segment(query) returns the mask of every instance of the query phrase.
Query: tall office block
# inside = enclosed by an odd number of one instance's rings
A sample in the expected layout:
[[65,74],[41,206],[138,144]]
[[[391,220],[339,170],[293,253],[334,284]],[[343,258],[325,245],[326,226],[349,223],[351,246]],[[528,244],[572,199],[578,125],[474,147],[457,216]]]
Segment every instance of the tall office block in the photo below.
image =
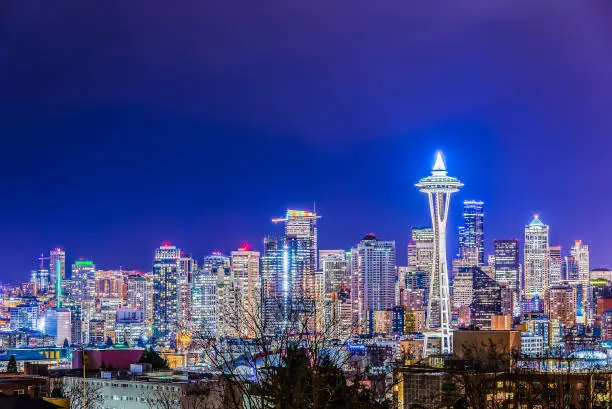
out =
[[351,279],[350,264],[345,251],[340,250],[330,251],[320,258],[320,264],[323,270],[322,274],[323,280],[324,324],[325,329],[331,331],[336,339],[347,339],[351,334],[352,319],[351,316],[352,307],[351,302]]
[[34,286],[34,290],[36,295],[41,294],[45,294],[49,292],[50,288],[50,275],[49,270],[40,268],[42,269],[31,270],[30,281]]
[[372,234],[367,234],[360,242],[357,247],[358,274],[359,318],[359,325],[361,333],[374,333],[372,318],[380,312],[391,311],[395,305],[395,241],[383,241]]
[[483,208],[484,204],[482,201],[470,200],[465,200],[463,203],[464,207],[463,216],[463,225],[459,229],[459,247],[461,253],[461,249],[469,248],[476,249],[476,258],[477,266],[482,266],[485,264],[484,241],[484,212]]
[[153,289],[151,275],[134,274],[136,273],[127,275],[127,288],[126,295],[128,308],[138,309],[144,312],[145,321],[147,330],[147,336],[152,335],[153,315]]
[[70,345],[72,337],[71,324],[71,313],[69,309],[57,308],[46,309],[45,326],[45,330],[46,334],[55,337],[55,346],[63,346],[65,341]]
[[542,299],[549,285],[550,250],[549,247],[549,227],[542,222],[536,214],[533,220],[525,228],[524,263],[524,294],[527,300],[536,296]]
[[575,259],[578,265],[578,281],[582,290],[579,296],[580,303],[577,305],[578,319],[579,323],[592,323],[594,319],[594,313],[590,308],[590,302],[589,297],[590,293],[589,289],[590,285],[590,260],[589,247],[580,240],[576,240],[570,251],[571,254]]
[[57,292],[58,286],[61,288],[61,284],[56,284],[59,276],[59,281],[66,279],[66,271],[65,262],[66,256],[65,251],[59,248],[56,248],[50,251],[49,263],[50,281],[52,289]]
[[518,291],[520,288],[520,273],[519,250],[519,243],[518,239],[512,239],[508,240],[494,240],[494,258],[495,262],[494,267],[495,280],[501,283],[505,283],[508,287]]
[[237,309],[241,320],[243,329],[242,336],[255,336],[255,325],[262,319],[261,310],[262,306],[261,301],[260,253],[256,251],[252,251],[248,245],[244,245],[237,250],[231,252],[231,260],[237,303]]
[[71,281],[74,282],[73,292],[71,294],[73,300],[77,302],[93,302],[96,297],[96,268],[94,262],[90,260],[79,259],[72,264]]
[[549,249],[550,259],[549,272],[549,276],[548,283],[549,281],[549,286],[553,286],[561,284],[563,280],[562,269],[563,259],[561,255],[561,246],[550,246]]
[[476,326],[484,330],[492,330],[492,317],[501,315],[502,311],[502,290],[499,284],[482,271],[482,269],[476,267],[469,269],[472,273],[472,295],[473,299],[470,305],[471,311],[471,323]]
[[408,267],[412,269],[424,271],[431,275],[433,262],[434,248],[434,233],[433,228],[427,227],[423,228],[412,228],[411,240],[408,245]]
[[305,295],[304,282],[307,273],[312,273],[307,261],[310,257],[311,241],[297,238],[298,237],[265,237],[264,242],[264,253],[261,259],[262,285],[262,298],[265,330],[269,333],[281,332],[295,327],[304,316],[310,312],[312,305]]
[[158,337],[163,337],[174,334],[178,331],[179,288],[178,284],[180,271],[180,249],[165,243],[160,247],[156,248],[152,274],[153,304],[153,334]]
[[192,312],[191,314],[194,327],[202,336],[213,337],[217,336],[217,324],[219,311],[217,307],[218,287],[218,279],[222,280],[220,284],[225,285],[224,276],[231,274],[230,265],[230,258],[219,253],[214,253],[205,257],[197,272],[193,274],[192,289]]
[[306,210],[296,210],[288,209],[284,218],[276,218],[272,220],[275,223],[285,223],[285,237],[298,239],[307,250],[300,257],[304,258],[299,262],[303,264],[303,270],[311,272],[318,271],[318,236],[317,221],[320,217],[314,212]]
[[[450,306],[449,283],[446,249],[446,233],[451,193],[456,193],[463,184],[457,179],[447,175],[447,171],[441,153],[438,152],[431,174],[419,181],[416,185],[422,192],[427,193],[434,235],[434,243],[433,260],[430,291],[427,310],[426,327],[423,352],[425,356],[436,351],[448,354],[452,353],[452,334],[450,326]],[[430,341],[438,341],[439,345],[430,345]]]

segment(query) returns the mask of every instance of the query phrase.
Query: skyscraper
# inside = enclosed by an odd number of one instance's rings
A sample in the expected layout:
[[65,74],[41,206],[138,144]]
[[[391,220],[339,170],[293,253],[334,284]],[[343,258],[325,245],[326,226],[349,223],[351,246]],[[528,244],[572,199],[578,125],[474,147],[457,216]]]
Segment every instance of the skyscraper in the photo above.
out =
[[578,314],[577,319],[580,323],[592,322],[594,318],[593,312],[590,308],[590,302],[589,297],[591,292],[589,291],[590,281],[590,264],[589,247],[580,240],[576,240],[570,251],[571,254],[575,259],[578,265],[578,279],[580,294],[577,294],[577,301],[576,309]]
[[55,337],[55,346],[63,346],[66,340],[70,345],[72,336],[71,325],[71,313],[69,309],[57,308],[46,309],[45,328],[46,334]]
[[[61,292],[61,281],[66,278],[65,261],[65,251],[59,248],[56,248],[50,251],[49,265],[50,279],[51,283],[51,287],[57,294],[58,290]],[[59,285],[57,282],[59,277]]]
[[236,295],[238,302],[238,311],[243,321],[242,325],[244,329],[242,336],[254,336],[255,321],[259,322],[261,318],[261,286],[260,263],[260,253],[256,251],[252,251],[248,245],[244,245],[237,250],[231,252],[231,259]]
[[470,268],[472,275],[472,295],[473,299],[470,305],[471,309],[471,323],[476,326],[484,330],[491,330],[491,326],[492,318],[497,315],[501,315],[502,311],[502,291],[500,285],[486,274],[479,267]]
[[554,286],[562,283],[563,278],[562,271],[562,265],[561,246],[549,246],[550,254],[549,278],[548,282],[550,286]]
[[95,300],[96,292],[96,279],[95,281],[96,269],[95,264],[90,260],[85,260],[81,258],[73,263],[72,268],[71,279],[74,283],[74,290],[71,294],[73,300],[77,302],[92,302]]
[[537,213],[531,223],[525,227],[524,266],[524,294],[527,300],[536,296],[542,299],[546,290],[549,286],[549,272],[550,260],[549,237],[549,227],[541,222]]
[[494,267],[495,280],[501,283],[505,283],[508,287],[518,291],[520,287],[519,243],[518,239],[511,239],[507,240],[494,240],[494,258],[495,262]]
[[549,316],[551,320],[559,320],[565,327],[571,327],[574,325],[576,318],[576,289],[567,283],[558,285],[547,288],[545,300],[545,311]]
[[147,330],[147,335],[151,336],[151,328],[153,321],[153,293],[151,277],[139,274],[130,274],[127,278],[127,304],[129,308],[133,308],[144,311]]
[[481,266],[485,264],[484,241],[484,217],[483,202],[474,200],[466,200],[462,203],[464,204],[463,218],[464,225],[459,228],[459,241],[460,255],[461,253],[461,249],[470,248],[476,249],[476,256],[477,266]]
[[152,275],[153,301],[153,334],[159,337],[162,337],[176,332],[178,328],[178,305],[179,301],[178,284],[180,269],[180,249],[165,243],[162,246],[156,249]]
[[391,311],[395,304],[395,241],[384,241],[369,233],[360,242],[357,247],[358,267],[358,292],[360,299],[359,323],[362,333],[373,333],[373,323],[372,317],[378,312]]
[[[434,249],[430,291],[427,310],[426,329],[423,352],[425,356],[435,351],[448,354],[452,353],[452,334],[450,326],[450,302],[448,273],[446,255],[446,231],[451,194],[458,191],[462,184],[458,179],[448,176],[442,156],[438,151],[431,175],[420,180],[416,185],[422,192],[427,193],[434,235]],[[439,340],[439,346],[430,346],[430,340]]]
[[262,297],[265,331],[270,334],[290,329],[298,323],[304,313],[308,313],[310,307],[309,302],[306,298],[304,288],[304,280],[307,274],[311,271],[308,262],[311,252],[311,241],[298,238],[294,236],[285,237],[265,237],[264,242],[264,253],[261,259],[262,287]]
[[276,218],[272,220],[275,223],[285,222],[285,237],[288,238],[292,237],[301,240],[307,250],[307,254],[301,262],[304,264],[303,270],[311,272],[318,271],[318,240],[317,219],[321,217],[315,213],[307,210],[296,210],[288,209],[284,218]]
[[408,245],[408,267],[412,269],[424,271],[429,274],[431,274],[433,262],[434,244],[434,235],[433,228],[426,227],[424,228],[412,228],[411,240]]
[[178,280],[178,284],[179,302],[178,306],[179,310],[179,328],[185,332],[191,322],[191,313],[192,307],[191,303],[192,297],[192,281],[193,275],[197,270],[197,264],[192,256],[181,252],[180,265],[180,272]]
[[46,269],[40,268],[42,269],[31,270],[30,282],[33,283],[36,295],[41,294],[45,294],[49,291],[49,287],[50,281],[49,271]]
[[218,284],[225,285],[225,276],[231,274],[230,263],[230,258],[219,253],[214,253],[205,257],[198,271],[193,275],[192,288],[192,319],[195,329],[202,335],[208,337],[215,337],[217,334],[217,324],[219,311],[217,307],[218,301]]
[[320,255],[320,263],[323,270],[323,274],[324,282],[323,286],[324,318],[325,328],[331,331],[334,337],[340,339],[344,339],[350,336],[351,332],[352,316],[352,310],[350,288],[351,290],[351,278],[350,267],[346,252],[341,250],[330,250],[325,253],[321,250]]

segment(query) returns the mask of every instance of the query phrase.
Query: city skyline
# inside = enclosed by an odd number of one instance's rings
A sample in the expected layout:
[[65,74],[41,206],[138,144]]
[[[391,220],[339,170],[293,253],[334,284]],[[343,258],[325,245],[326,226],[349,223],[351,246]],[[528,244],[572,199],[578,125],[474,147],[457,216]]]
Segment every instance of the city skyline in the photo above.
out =
[[[140,257],[144,259],[149,256],[142,266],[134,266],[119,262],[112,264],[100,264],[100,270],[116,270],[150,272],[152,271],[151,257],[153,257],[156,248],[162,245],[180,246],[188,254],[193,254],[196,260],[200,260],[210,255],[221,254],[228,256],[234,251],[244,249],[246,245],[249,250],[262,251],[265,247],[265,237],[262,238],[260,247],[254,242],[238,241],[233,248],[223,249],[212,246],[208,252],[194,252],[190,246],[186,246],[168,240],[164,240],[158,243],[150,250],[148,255]],[[524,261],[523,251],[525,240],[514,238],[494,238],[489,239],[485,233],[484,247],[486,256],[491,256],[495,254],[494,242],[500,240],[518,240],[520,251],[519,259],[522,265]],[[24,267],[23,272],[12,279],[4,279],[0,278],[0,282],[7,283],[13,283],[27,280],[32,272],[39,266],[42,256],[33,258],[29,266]],[[460,231],[447,233],[447,245],[449,261],[459,252]],[[404,242],[399,242],[396,252],[396,266],[407,266],[408,254],[405,249],[411,241],[410,237]],[[73,256],[68,248],[54,247],[51,252],[60,250],[65,254],[66,262],[72,263],[79,260],[90,259],[95,261],[97,257],[83,256]],[[356,239],[343,245],[320,247],[320,250],[335,249],[348,251],[352,247],[357,245],[361,239]],[[569,242],[555,245],[561,249],[563,256],[569,256],[572,245]],[[409,226],[408,231],[411,235],[412,229],[431,228],[428,224]],[[608,266],[591,263],[593,269],[608,268]],[[459,222],[450,220],[449,225],[461,224]],[[371,231],[362,234],[374,234],[378,237],[378,233]],[[398,241],[392,237],[384,237],[384,239]],[[49,264],[46,271],[55,269]],[[575,239],[571,243],[579,241],[586,242],[580,239]],[[461,202],[455,206],[462,206]],[[551,245],[558,242],[552,241]],[[593,247],[597,250],[597,244]],[[49,272],[50,278],[53,273]],[[534,215],[539,217],[539,213]]]
[[[487,218],[488,206],[478,199],[470,198],[450,205],[450,211],[451,217],[459,217],[459,220],[449,220],[449,225],[455,228],[448,231],[446,240],[449,260],[456,255],[459,256],[464,218],[464,213],[454,214],[464,208],[465,202],[470,203],[477,201],[484,209],[485,230],[484,239],[484,251],[485,265],[487,255],[495,255],[494,242],[498,240],[518,240],[520,249],[520,263],[524,262],[523,250],[525,242],[524,237],[518,238],[505,237],[501,238],[489,238],[490,223]],[[193,254],[196,260],[200,260],[210,255],[218,254],[229,255],[234,251],[246,247],[255,251],[262,251],[265,247],[265,235],[262,235],[261,243],[244,241],[237,241],[235,246],[228,249],[212,246],[209,251],[196,252],[188,245],[167,240],[154,244],[155,248],[164,245],[180,246],[186,253]],[[398,241],[398,248],[396,252],[396,266],[402,266],[407,265],[408,254],[405,252],[406,246],[411,240],[412,228],[431,228],[431,219],[428,225],[427,221],[420,225],[412,225],[408,227],[408,237],[405,242],[399,241],[394,237],[384,237],[384,239]],[[141,266],[126,265],[120,261],[111,265],[99,263],[102,269],[122,269],[127,271],[132,270],[146,272],[152,271],[150,260],[154,254],[154,250],[150,250],[148,255],[140,257],[142,258],[149,257]],[[71,263],[78,260],[89,259],[96,260],[96,257],[71,254],[70,250],[62,247],[55,247],[50,249],[50,254],[56,252],[62,252],[66,262]],[[571,255],[570,251],[573,243],[580,241],[590,245],[587,241],[576,238],[568,243],[559,243],[554,240],[550,240],[550,247],[554,245],[561,249],[563,256]],[[317,247],[321,249],[338,249],[347,250],[358,244],[361,239],[355,239],[343,245]],[[40,265],[42,259],[48,259],[43,251],[40,256],[32,259],[32,264],[24,270],[23,274],[27,276],[35,267]],[[276,218],[267,218],[271,225],[277,224],[286,219]],[[14,280],[3,280],[0,276],[0,281],[9,283],[25,279],[21,275],[17,275]],[[595,268],[607,268],[607,265],[600,265],[596,263],[590,263]],[[279,235],[282,229],[276,227],[272,235]],[[363,232],[364,236],[371,233],[380,236],[375,231]],[[540,214],[536,213],[531,216],[539,221]],[[48,264],[48,269],[53,271],[55,267]],[[297,212],[287,207],[286,212]],[[51,279],[53,282],[55,277],[50,270]],[[317,213],[317,218],[322,218],[321,214]],[[326,230],[324,226],[323,231],[323,239]],[[309,214],[309,209],[304,211]],[[66,267],[62,264],[62,270]],[[524,227],[530,223],[525,223]],[[597,249],[597,244],[593,247]]]

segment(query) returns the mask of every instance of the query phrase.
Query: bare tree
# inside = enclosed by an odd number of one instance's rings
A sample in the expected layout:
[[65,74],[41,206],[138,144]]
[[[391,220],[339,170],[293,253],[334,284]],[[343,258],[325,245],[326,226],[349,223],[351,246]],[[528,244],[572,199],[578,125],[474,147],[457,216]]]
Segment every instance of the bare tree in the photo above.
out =
[[238,296],[227,306],[218,308],[223,319],[223,335],[238,337],[236,342],[201,331],[194,331],[192,348],[200,352],[205,363],[219,375],[227,385],[225,407],[235,409],[246,407],[256,409],[281,408],[315,408],[372,407],[372,402],[384,407],[389,403],[386,399],[389,390],[384,388],[366,388],[366,376],[353,365],[353,355],[337,337],[339,322],[333,317],[324,322],[322,304],[306,296],[294,300],[289,306],[269,300],[263,305],[243,306]]
[[168,384],[158,385],[156,389],[151,390],[147,396],[147,404],[150,409],[220,409],[233,406],[227,406],[225,388],[226,385],[220,380],[200,380],[202,381],[185,384]]
[[83,382],[83,378],[71,377],[65,377],[62,388],[64,396],[70,400],[70,405],[71,409],[81,409],[85,408],[90,409],[100,409],[104,403],[104,399],[101,393],[102,386],[100,384],[89,381]]
[[445,397],[444,402],[453,405],[458,408],[493,409],[504,407],[514,395],[507,391],[505,382],[513,359],[515,355],[515,351],[509,351],[508,346],[496,343],[489,339],[487,343],[475,344],[463,346],[462,360],[455,362],[454,368],[449,368],[449,379],[446,384],[448,388],[444,393]]

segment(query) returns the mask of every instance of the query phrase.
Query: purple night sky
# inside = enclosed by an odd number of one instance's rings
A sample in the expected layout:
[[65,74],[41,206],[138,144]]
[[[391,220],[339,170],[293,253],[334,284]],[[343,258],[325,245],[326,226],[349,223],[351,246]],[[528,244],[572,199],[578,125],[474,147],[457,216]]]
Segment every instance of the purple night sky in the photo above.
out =
[[310,207],[315,200],[320,214],[321,248],[349,248],[368,231],[397,242],[398,264],[404,266],[410,227],[429,223],[425,197],[412,185],[431,168],[436,148],[444,151],[449,172],[466,184],[453,199],[450,231],[456,233],[463,199],[482,199],[486,205],[485,234],[489,250],[493,238],[522,238],[524,226],[536,211],[551,228],[551,244],[560,244],[566,252],[577,237],[591,245],[591,266],[612,266],[610,225],[612,138],[612,2],[508,1],[428,2],[340,0],[286,1],[113,1],[99,2],[10,0],[0,7],[0,165],[0,240],[0,280],[26,280],[38,254],[57,246],[67,248],[69,263],[81,256],[91,258],[101,267],[151,269],[153,250],[165,239],[200,258],[216,248],[228,253],[245,240],[260,250],[263,235],[277,230],[269,221],[289,207]]

